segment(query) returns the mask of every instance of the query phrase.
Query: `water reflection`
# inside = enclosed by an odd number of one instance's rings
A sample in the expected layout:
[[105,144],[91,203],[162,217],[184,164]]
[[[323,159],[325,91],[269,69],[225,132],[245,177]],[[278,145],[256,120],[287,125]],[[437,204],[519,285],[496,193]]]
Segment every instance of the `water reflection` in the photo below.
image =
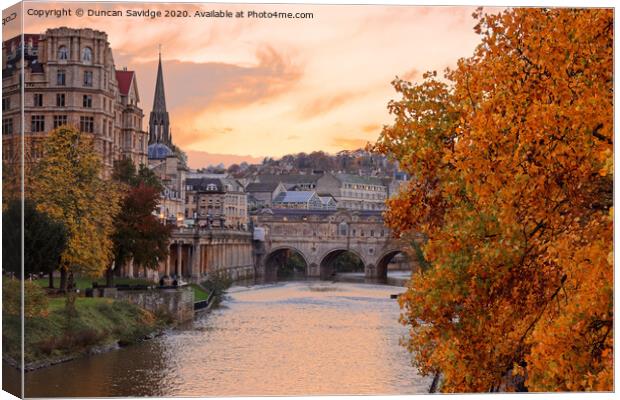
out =
[[379,285],[307,281],[232,288],[222,307],[198,319],[190,326],[172,331],[161,337],[141,344],[31,372],[26,375],[26,394],[33,397],[56,396],[183,396],[375,394],[412,394],[426,391],[430,383],[428,379],[419,377],[410,365],[408,353],[397,343],[407,330],[397,323],[399,311],[397,303],[389,298],[390,294],[401,292],[403,288]]

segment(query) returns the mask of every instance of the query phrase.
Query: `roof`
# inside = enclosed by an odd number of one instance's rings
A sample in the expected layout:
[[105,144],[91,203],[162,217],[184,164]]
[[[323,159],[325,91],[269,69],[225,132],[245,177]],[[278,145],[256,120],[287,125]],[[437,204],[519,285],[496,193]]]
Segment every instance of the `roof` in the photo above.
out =
[[384,186],[380,178],[356,175],[350,174],[338,173],[334,176],[342,182],[350,183],[363,184],[373,185]]
[[281,193],[274,199],[274,203],[298,203],[307,202],[315,195],[315,191],[286,191]]
[[134,77],[134,71],[120,70],[115,70],[119,90],[122,95],[127,96],[129,92],[130,86],[131,88],[131,83]]
[[247,185],[245,190],[247,191],[245,192],[268,192],[273,193],[276,189],[280,184],[280,182],[255,182]]
[[162,143],[154,143],[149,145],[147,150],[148,154],[148,159],[164,159],[175,154],[173,152],[169,147]]
[[206,178],[190,178],[186,179],[186,185],[192,187],[192,190],[199,191],[214,191],[207,189],[209,185],[216,185],[216,192],[223,192],[223,185],[221,180],[217,178]]

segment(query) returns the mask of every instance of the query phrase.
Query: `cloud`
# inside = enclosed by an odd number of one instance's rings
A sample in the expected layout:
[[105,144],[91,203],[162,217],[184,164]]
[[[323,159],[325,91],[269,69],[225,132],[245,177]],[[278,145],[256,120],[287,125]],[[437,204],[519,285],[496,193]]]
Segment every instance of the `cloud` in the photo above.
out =
[[236,163],[238,164],[245,161],[250,164],[255,163],[260,163],[263,158],[261,157],[255,157],[248,155],[222,154],[204,152],[204,151],[190,150],[186,151],[188,158],[190,168],[196,169],[206,167],[210,165],[216,165],[222,163],[226,166]]
[[362,148],[364,148],[368,142],[368,140],[358,138],[354,138],[334,137],[331,143],[332,145],[342,149],[351,150]]
[[377,133],[381,130],[381,126],[378,124],[370,124],[362,126],[361,130],[364,132],[369,133]]
[[301,106],[299,116],[304,119],[309,119],[329,112],[347,103],[355,100],[365,95],[366,91],[346,91],[335,95],[315,98],[315,99]]
[[412,68],[403,74],[400,78],[407,81],[411,82],[418,78],[422,77],[422,75],[421,71],[415,68]]

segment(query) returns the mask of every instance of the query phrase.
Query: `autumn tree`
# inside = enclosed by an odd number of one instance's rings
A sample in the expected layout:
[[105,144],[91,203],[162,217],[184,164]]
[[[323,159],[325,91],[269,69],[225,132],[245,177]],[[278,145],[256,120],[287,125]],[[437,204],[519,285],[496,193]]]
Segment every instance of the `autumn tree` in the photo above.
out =
[[[162,224],[154,214],[163,188],[159,180],[147,167],[143,166],[137,172],[131,160],[124,159],[116,163],[113,176],[123,188],[123,195],[121,211],[115,221],[114,230],[112,237],[114,245],[114,256],[115,266],[119,267],[127,262],[132,262],[137,268],[156,269],[160,261],[168,255],[168,243],[172,227]],[[113,286],[113,271],[111,267],[106,275],[107,286]]]
[[102,179],[102,165],[100,157],[95,150],[92,136],[83,133],[71,127],[63,126],[52,131],[44,141],[44,156],[35,167],[32,183],[32,197],[37,205],[37,210],[45,213],[52,218],[63,223],[67,230],[68,239],[61,257],[61,289],[66,289],[66,272],[71,279],[74,273],[78,273],[97,278],[107,269],[112,260],[112,242],[110,238],[113,230],[113,221],[119,209],[119,197],[117,188],[112,182]]
[[474,15],[481,42],[471,58],[463,59],[441,79],[428,73],[420,84],[396,80],[393,85],[403,98],[388,104],[395,123],[385,127],[374,149],[393,157],[413,178],[407,188],[389,202],[386,221],[398,236],[421,231],[427,240],[421,252],[427,267],[416,273],[400,303],[404,308],[403,321],[412,327],[408,346],[415,364],[423,374],[443,374],[443,392],[514,390],[507,377],[522,377],[524,389],[539,391],[613,390],[613,177],[613,11],[602,9],[520,9],[489,15],[477,11]]

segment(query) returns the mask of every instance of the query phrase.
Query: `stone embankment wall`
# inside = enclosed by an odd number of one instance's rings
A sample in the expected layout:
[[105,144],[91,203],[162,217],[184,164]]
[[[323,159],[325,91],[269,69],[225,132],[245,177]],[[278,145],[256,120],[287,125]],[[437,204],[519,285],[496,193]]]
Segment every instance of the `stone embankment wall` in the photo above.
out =
[[180,287],[182,288],[170,289],[130,290],[104,289],[97,295],[113,298],[130,302],[154,313],[168,313],[176,322],[180,323],[192,320],[194,316],[194,291],[189,287]]

